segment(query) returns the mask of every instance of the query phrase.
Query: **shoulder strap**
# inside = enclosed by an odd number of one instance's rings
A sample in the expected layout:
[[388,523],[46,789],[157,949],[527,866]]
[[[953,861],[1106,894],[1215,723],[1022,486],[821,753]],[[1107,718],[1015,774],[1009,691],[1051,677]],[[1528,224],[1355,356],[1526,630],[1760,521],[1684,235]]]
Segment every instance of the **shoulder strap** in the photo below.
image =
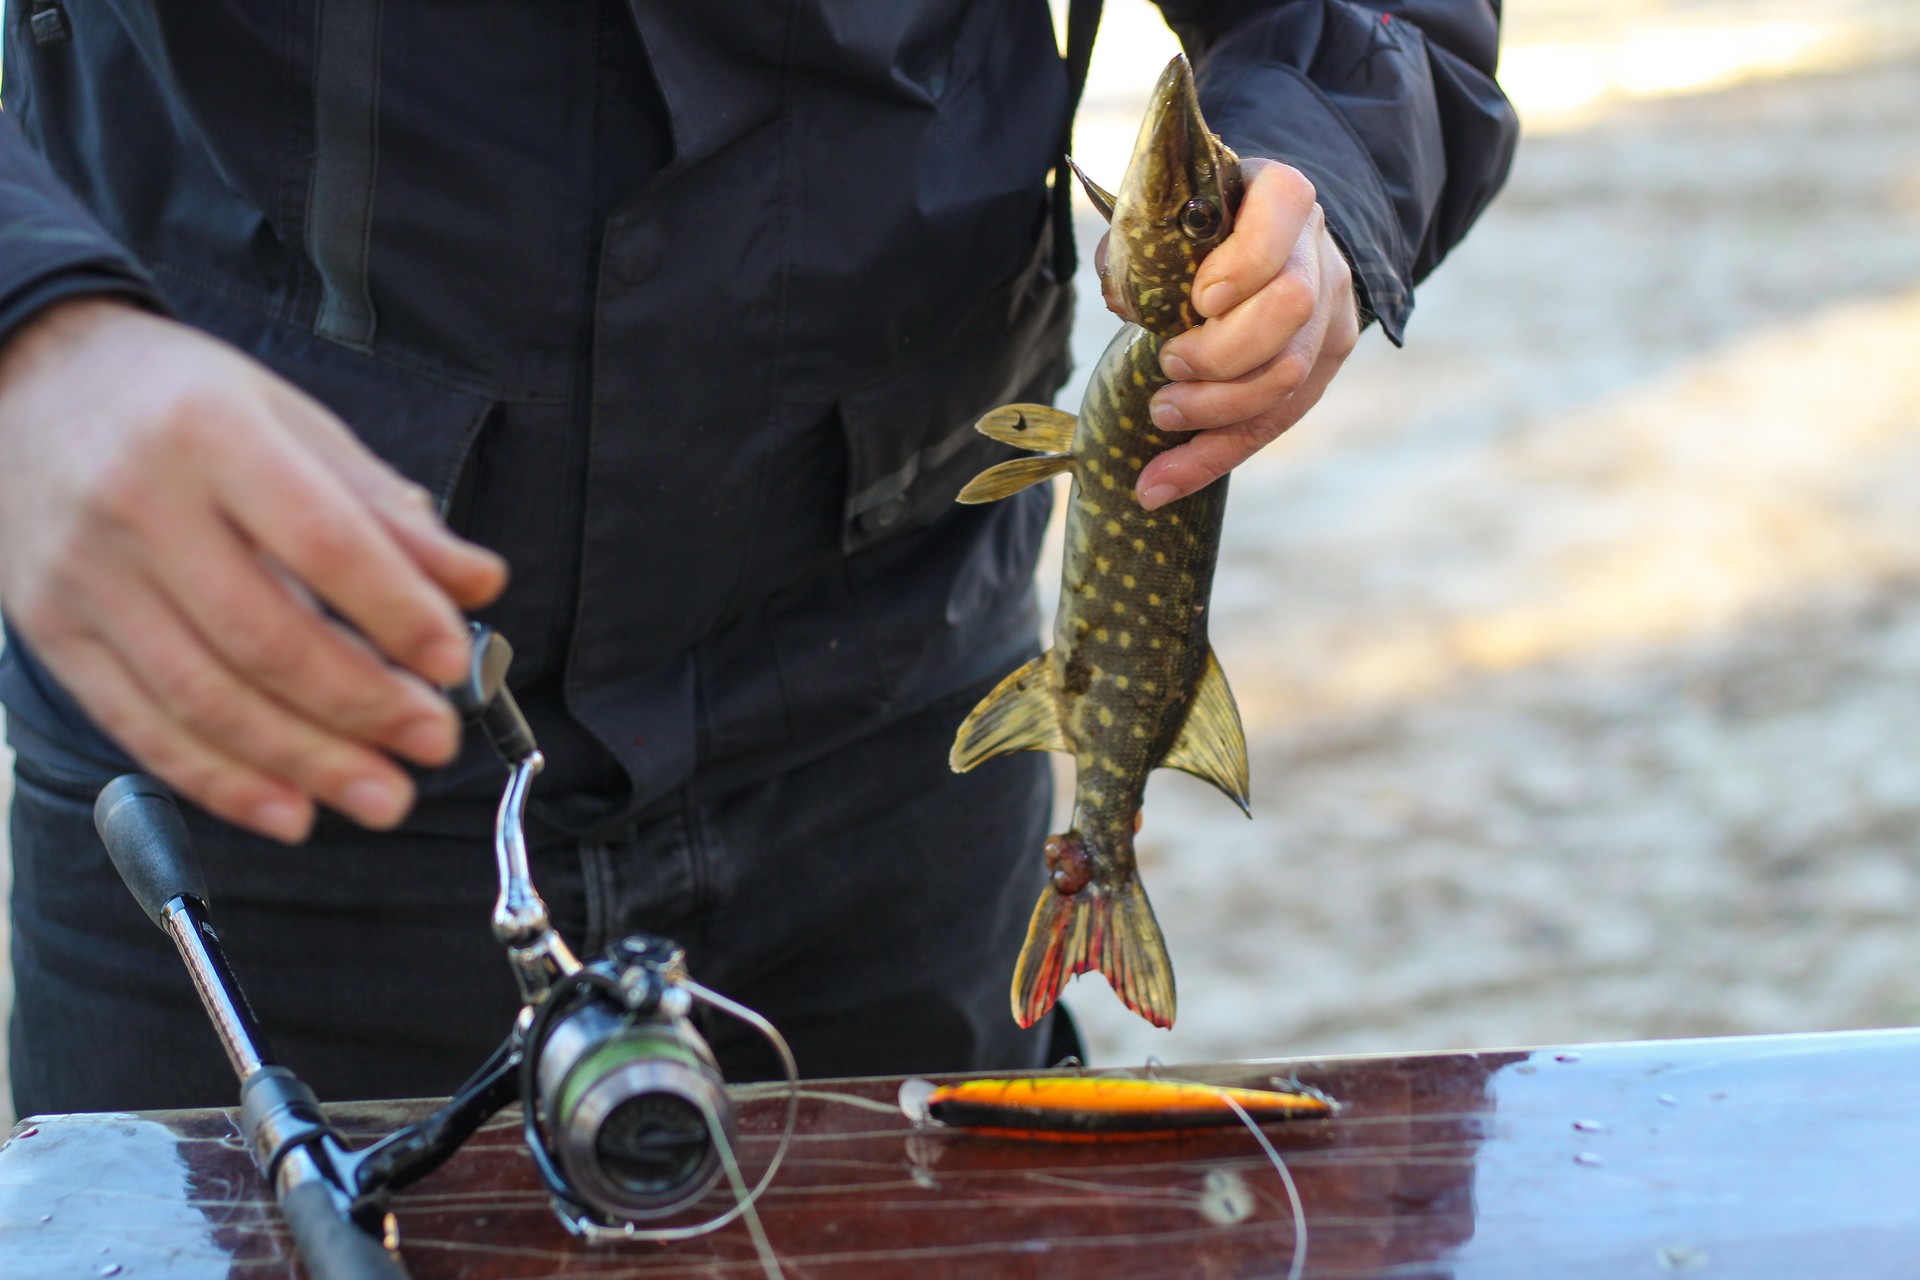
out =
[[1102,12],[1103,0],[1070,0],[1067,25],[1065,58],[1069,89],[1069,111],[1059,159],[1054,170],[1052,220],[1055,278],[1063,282],[1071,279],[1078,264],[1073,229],[1071,192],[1073,181],[1065,162],[1066,155],[1072,150],[1073,121],[1085,89],[1094,43]]

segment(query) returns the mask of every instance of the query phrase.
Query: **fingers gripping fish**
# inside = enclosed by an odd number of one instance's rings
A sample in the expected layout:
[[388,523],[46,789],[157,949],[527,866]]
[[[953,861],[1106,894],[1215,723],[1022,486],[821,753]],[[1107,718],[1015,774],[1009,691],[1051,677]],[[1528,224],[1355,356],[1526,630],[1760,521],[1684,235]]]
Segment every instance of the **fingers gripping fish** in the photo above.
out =
[[1052,878],[1035,909],[1012,985],[1013,1013],[1022,1026],[1031,1026],[1050,1009],[1067,979],[1098,968],[1124,1003],[1156,1026],[1171,1026],[1176,1012],[1174,978],[1162,935],[1138,876],[1134,840],[1146,777],[1155,767],[1176,767],[1212,782],[1246,809],[1248,785],[1244,735],[1232,696],[1208,642],[1207,613],[1227,490],[1225,479],[1150,513],[1138,505],[1134,486],[1147,461],[1179,440],[1154,429],[1148,399],[1168,381],[1158,365],[1162,343],[1200,322],[1189,300],[1194,276],[1205,255],[1229,234],[1242,189],[1238,157],[1205,128],[1189,66],[1182,56],[1162,74],[1117,195],[1080,180],[1112,225],[1104,283],[1109,304],[1130,320],[1099,359],[1079,417],[1039,405],[1005,405],[982,418],[980,432],[1037,454],[1000,464],[979,475],[958,495],[961,502],[995,501],[1056,474],[1073,475],[1061,598],[1051,650],[1008,676],[970,713],[958,731],[949,762],[959,772],[1005,752],[1032,749],[1069,752],[1077,764],[1072,828],[1048,838],[1044,855]]

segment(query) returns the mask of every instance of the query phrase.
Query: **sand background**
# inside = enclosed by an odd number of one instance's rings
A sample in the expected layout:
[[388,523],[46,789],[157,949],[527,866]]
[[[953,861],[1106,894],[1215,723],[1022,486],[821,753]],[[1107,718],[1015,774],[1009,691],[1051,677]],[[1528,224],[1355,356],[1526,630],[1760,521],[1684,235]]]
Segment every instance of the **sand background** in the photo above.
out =
[[[1417,1049],[1886,1025],[1920,1021],[1920,438],[1920,7],[1907,0],[1510,0],[1503,76],[1528,125],[1511,183],[1419,297],[1404,351],[1371,332],[1320,409],[1236,476],[1216,597],[1215,641],[1250,731],[1255,820],[1183,775],[1158,774],[1148,794],[1143,867],[1180,975],[1181,1017],[1173,1033],[1156,1032],[1121,1009],[1096,977],[1069,993],[1099,1062]],[[1145,0],[1110,0],[1076,149],[1095,177],[1118,178],[1147,87],[1175,46]],[[1075,346],[1088,369],[1115,323],[1084,306]]]

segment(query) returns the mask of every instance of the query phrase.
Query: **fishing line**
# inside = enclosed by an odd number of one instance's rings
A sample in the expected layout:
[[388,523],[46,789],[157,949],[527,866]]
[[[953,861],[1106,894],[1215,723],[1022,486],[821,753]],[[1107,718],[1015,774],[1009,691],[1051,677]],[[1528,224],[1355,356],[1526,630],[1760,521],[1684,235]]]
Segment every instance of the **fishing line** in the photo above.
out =
[[1279,1175],[1286,1190],[1293,1219],[1294,1251],[1286,1280],[1299,1280],[1303,1274],[1307,1255],[1308,1231],[1303,1203],[1291,1172],[1264,1132],[1239,1102],[1218,1085],[1163,1075],[1165,1063],[1151,1054],[1146,1060],[1145,1071],[1149,1079],[1198,1084],[1222,1090],[1219,1096],[1249,1130]]
[[1304,1207],[1294,1179],[1285,1163],[1263,1131],[1237,1100],[1230,1095],[1222,1093],[1222,1100],[1232,1109],[1253,1135],[1278,1173],[1285,1187],[1293,1216],[1294,1244],[1293,1256],[1287,1275],[1287,1280],[1300,1280],[1306,1264],[1308,1231]]
[[784,1280],[784,1274],[766,1233],[755,1204],[759,1190],[749,1193],[731,1144],[726,1135],[723,1123],[709,1099],[702,1095],[699,1102],[710,1128],[729,1183],[734,1192],[738,1206],[743,1210],[742,1216],[767,1280]]
[[797,1123],[800,1090],[797,1063],[786,1039],[771,1022],[755,1011],[683,975],[678,981],[692,996],[756,1029],[773,1045],[781,1061],[786,1080],[788,1098],[781,1138],[766,1168],[755,1185],[748,1191],[720,1122],[704,1098],[700,1102],[736,1197],[734,1207],[699,1223],[683,1227],[641,1228],[631,1223],[615,1229],[591,1223],[584,1224],[588,1237],[668,1242],[696,1238],[711,1233],[744,1217],[769,1280],[782,1280],[780,1268],[760,1222],[755,1206],[777,1173],[793,1141]]

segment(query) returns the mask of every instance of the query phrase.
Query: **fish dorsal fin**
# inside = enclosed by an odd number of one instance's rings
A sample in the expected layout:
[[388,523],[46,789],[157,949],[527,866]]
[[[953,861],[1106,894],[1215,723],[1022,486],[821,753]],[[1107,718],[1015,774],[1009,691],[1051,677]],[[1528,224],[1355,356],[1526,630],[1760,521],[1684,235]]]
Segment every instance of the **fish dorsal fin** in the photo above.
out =
[[950,765],[954,772],[965,772],[993,756],[1020,750],[1072,751],[1065,732],[1060,688],[1050,652],[1028,662],[1006,677],[970,712],[961,725],[950,753]]
[[1073,415],[1046,405],[1030,404],[1010,404],[994,409],[977,421],[975,430],[997,441],[1034,452],[1063,454],[1071,452],[1077,419]]
[[1111,223],[1115,208],[1115,196],[1092,181],[1071,156],[1067,156],[1066,161],[1096,210],[1106,222]]
[[1018,458],[990,467],[967,484],[956,497],[956,501],[967,504],[980,504],[1002,499],[1053,476],[1073,470],[1074,460],[1070,454],[1045,454],[1036,457]]
[[1174,746],[1162,763],[1167,767],[1180,769],[1215,785],[1250,815],[1248,764],[1244,733],[1237,706],[1215,654],[1209,649],[1206,666],[1185,724]]

